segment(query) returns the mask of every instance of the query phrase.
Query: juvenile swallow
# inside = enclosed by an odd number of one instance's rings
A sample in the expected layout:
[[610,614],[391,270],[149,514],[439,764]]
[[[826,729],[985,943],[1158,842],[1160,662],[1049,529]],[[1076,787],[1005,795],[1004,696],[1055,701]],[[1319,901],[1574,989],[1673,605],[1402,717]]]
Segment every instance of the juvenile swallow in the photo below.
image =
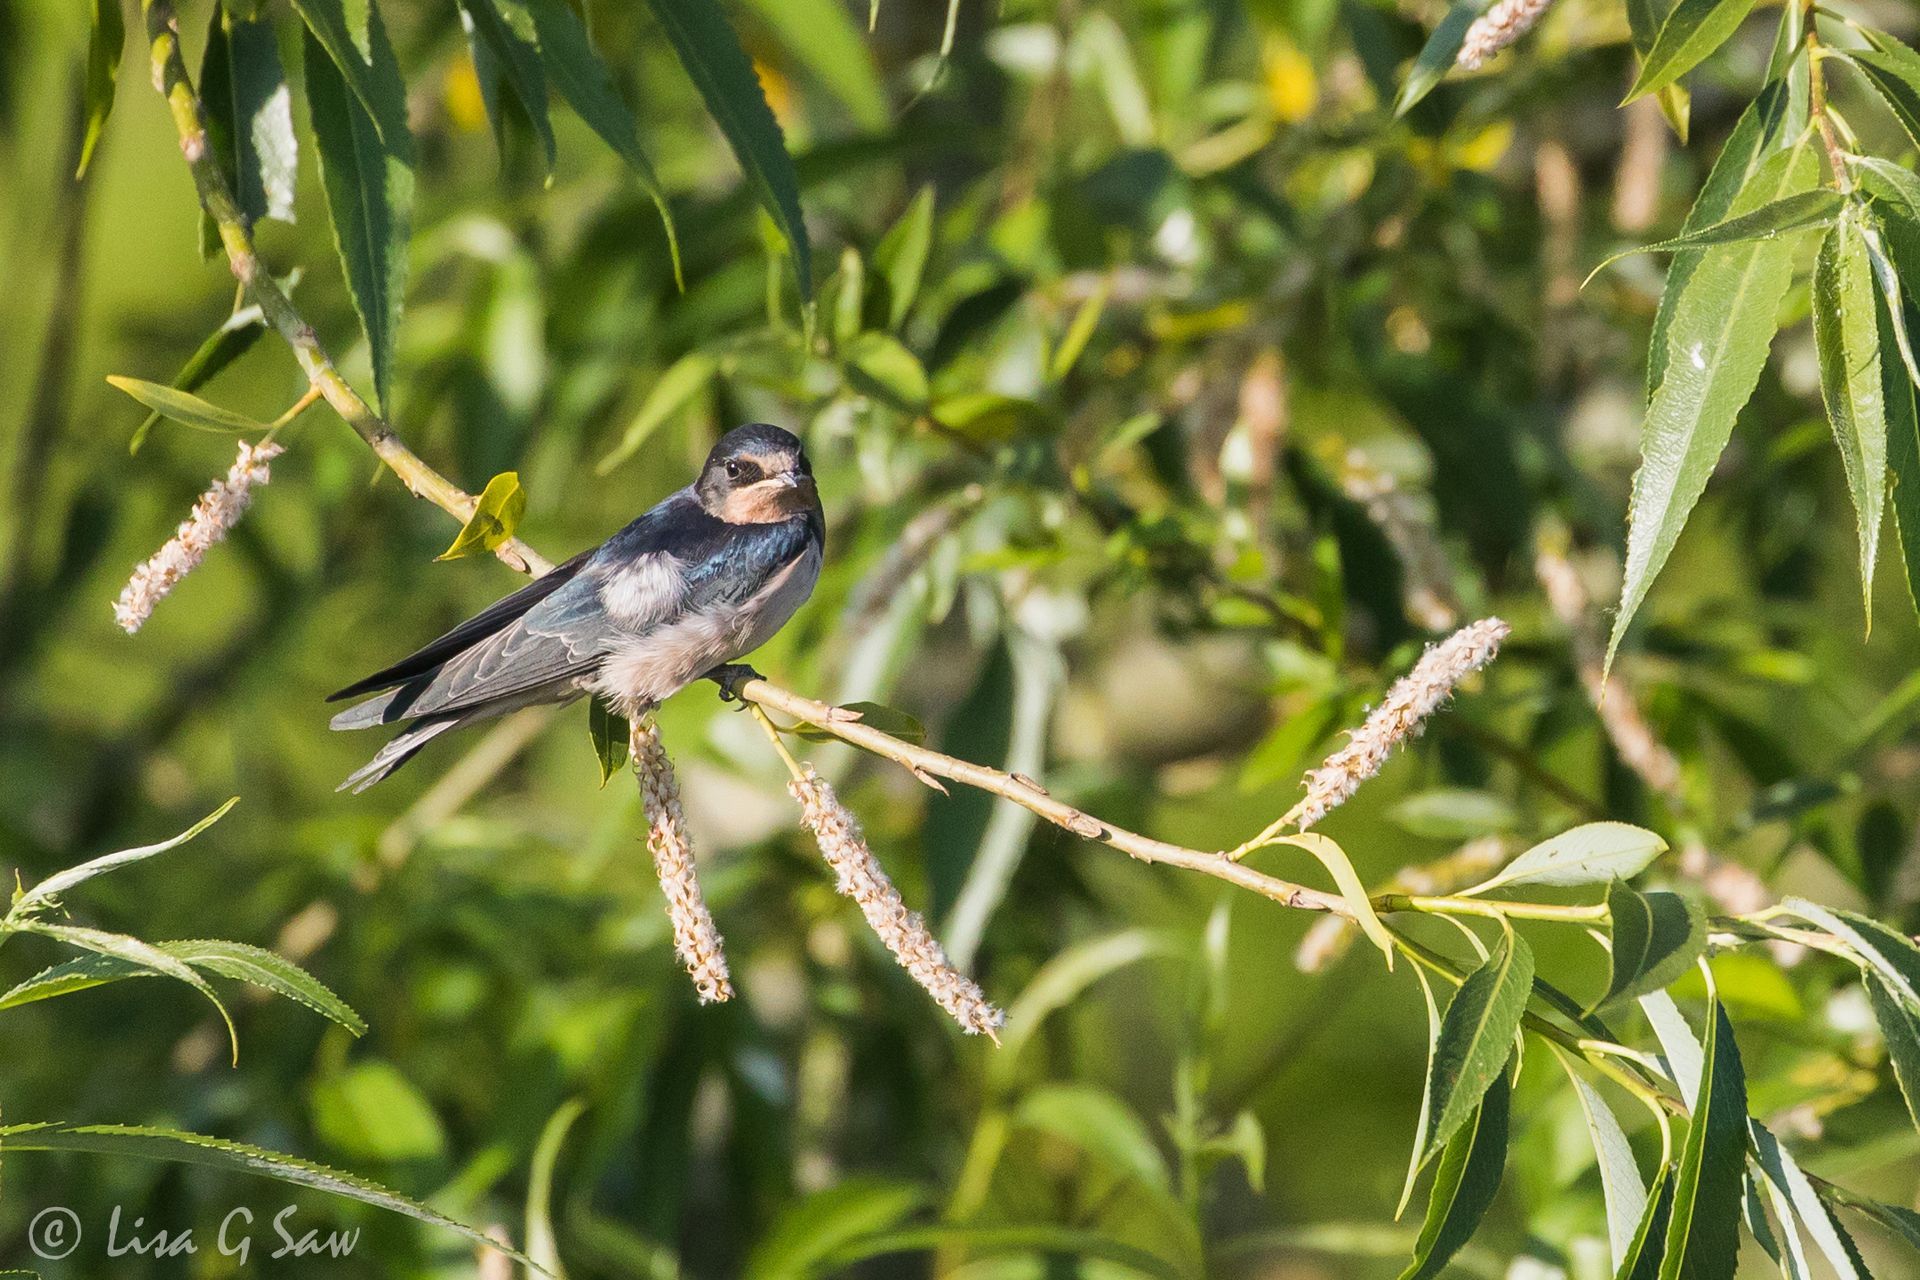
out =
[[631,720],[696,679],[754,650],[773,636],[812,593],[821,567],[826,528],[811,469],[798,438],[779,427],[753,423],[729,432],[713,447],[696,482],[674,493],[607,540],[498,602],[401,661],[329,696],[329,702],[380,691],[331,719],[335,731],[401,723],[407,726],[339,787],[359,792],[385,778],[433,739],[450,729],[532,705],[565,702],[593,693]]

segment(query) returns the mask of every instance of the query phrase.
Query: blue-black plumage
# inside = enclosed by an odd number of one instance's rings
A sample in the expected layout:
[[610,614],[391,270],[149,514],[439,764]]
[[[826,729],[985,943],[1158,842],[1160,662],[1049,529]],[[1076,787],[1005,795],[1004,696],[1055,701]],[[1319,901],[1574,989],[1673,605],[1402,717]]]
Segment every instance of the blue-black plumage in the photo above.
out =
[[401,723],[407,726],[341,785],[357,792],[383,779],[444,731],[527,706],[568,701],[593,692],[631,719],[694,680],[749,653],[778,631],[813,591],[824,550],[824,520],[808,461],[797,437],[776,426],[753,424],[732,430],[715,445],[695,483],[672,494],[596,548],[582,553],[404,659],[331,695],[330,700],[376,694],[333,717],[332,729],[353,729]]

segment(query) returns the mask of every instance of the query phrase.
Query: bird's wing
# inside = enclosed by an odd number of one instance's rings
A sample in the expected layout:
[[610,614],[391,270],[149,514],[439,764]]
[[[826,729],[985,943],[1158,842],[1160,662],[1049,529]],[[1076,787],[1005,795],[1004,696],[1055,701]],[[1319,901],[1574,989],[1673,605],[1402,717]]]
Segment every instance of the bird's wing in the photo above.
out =
[[334,717],[335,728],[354,728],[477,708],[588,674],[599,664],[617,634],[602,605],[595,574],[580,574],[526,612],[521,618],[389,691]]
[[409,656],[330,695],[326,701],[337,701],[380,690],[397,687],[424,675],[485,638],[502,631],[574,579],[597,549],[589,549],[462,623]]

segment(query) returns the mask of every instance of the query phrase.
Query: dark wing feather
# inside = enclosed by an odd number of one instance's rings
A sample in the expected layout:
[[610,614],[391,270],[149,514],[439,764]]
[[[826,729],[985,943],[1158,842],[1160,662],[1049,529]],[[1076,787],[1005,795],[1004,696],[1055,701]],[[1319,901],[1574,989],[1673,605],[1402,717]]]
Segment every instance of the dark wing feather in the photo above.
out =
[[503,630],[458,653],[436,667],[392,690],[335,717],[334,728],[350,728],[468,710],[530,694],[590,673],[604,657],[615,634],[601,604],[597,583],[590,577],[578,577]]
[[573,579],[597,549],[589,549],[462,623],[404,659],[329,695],[327,701],[339,701],[373,691],[397,687],[425,674],[489,636],[501,631]]

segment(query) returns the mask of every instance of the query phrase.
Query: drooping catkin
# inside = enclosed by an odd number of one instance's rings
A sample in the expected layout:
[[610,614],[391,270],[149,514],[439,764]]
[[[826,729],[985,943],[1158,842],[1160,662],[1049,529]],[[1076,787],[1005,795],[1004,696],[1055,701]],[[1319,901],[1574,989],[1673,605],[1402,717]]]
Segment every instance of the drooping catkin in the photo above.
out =
[[199,497],[191,513],[171,539],[147,561],[136,568],[115,604],[115,620],[129,635],[136,633],[151,615],[159,602],[235,527],[250,504],[253,489],[270,481],[269,461],[285,451],[281,444],[240,442],[236,459],[225,476],[217,480]]
[[1535,24],[1549,6],[1550,0],[1501,0],[1479,17],[1468,29],[1457,57],[1457,64],[1469,70],[1476,69],[1495,54],[1513,44]]
[[634,719],[630,729],[630,751],[648,825],[648,847],[665,897],[676,950],[693,981],[700,1003],[728,1001],[734,994],[720,936],[702,896],[695,874],[695,863],[672,763],[664,748],[657,726],[649,717]]
[[950,965],[943,950],[918,913],[910,911],[865,841],[857,819],[837,798],[832,787],[807,765],[805,776],[789,783],[789,790],[802,805],[802,823],[814,833],[823,857],[835,872],[838,891],[858,904],[870,927],[904,968],[968,1034],[985,1034],[997,1041],[996,1032],[1005,1020],[1002,1011],[988,1001],[976,983]]
[[1499,618],[1486,618],[1462,628],[1447,639],[1429,647],[1410,673],[1395,683],[1359,729],[1351,733],[1348,743],[1305,777],[1307,794],[1292,812],[1299,830],[1306,830],[1351,796],[1361,783],[1376,774],[1397,745],[1419,732],[1425,719],[1445,701],[1462,678],[1490,662],[1511,628]]

